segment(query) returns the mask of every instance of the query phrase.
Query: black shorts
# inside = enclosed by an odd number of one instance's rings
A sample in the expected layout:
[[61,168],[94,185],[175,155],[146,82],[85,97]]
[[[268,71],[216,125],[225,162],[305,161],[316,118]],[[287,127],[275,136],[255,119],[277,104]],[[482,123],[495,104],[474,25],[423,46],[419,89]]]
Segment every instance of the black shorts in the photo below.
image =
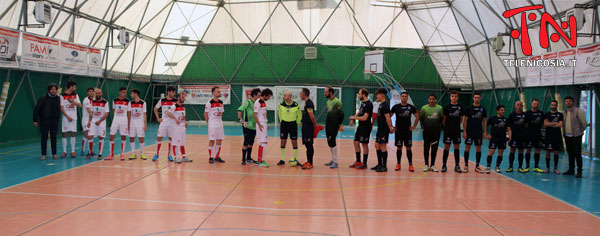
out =
[[368,144],[369,142],[370,136],[372,129],[372,127],[370,126],[358,126],[355,134],[354,141],[357,141],[364,144]]
[[560,151],[562,148],[563,143],[562,142],[562,137],[558,136],[557,137],[551,136],[546,136],[544,142],[544,147],[546,150],[553,151]]
[[512,148],[522,149],[526,147],[528,142],[529,141],[527,141],[520,139],[514,139],[509,142],[509,146]]
[[314,127],[311,125],[303,125],[302,128],[302,141],[303,145],[309,144],[313,144],[314,142]]
[[461,132],[459,131],[450,131],[448,132],[444,131],[444,136],[443,140],[445,144],[449,144],[453,143],[456,144],[460,144],[461,142]]
[[376,143],[383,144],[387,144],[389,140],[389,132],[377,132],[376,137]]
[[467,145],[473,145],[473,144],[477,146],[482,146],[483,134],[481,134],[481,133],[477,135],[478,134],[469,134],[468,132],[467,136],[467,140],[466,138],[465,143]]
[[526,143],[526,148],[532,148],[532,147],[536,149],[540,149],[542,146],[542,140],[541,135],[534,135],[529,137]]
[[244,136],[243,145],[246,146],[252,146],[254,143],[256,135],[256,130],[252,130],[247,128],[243,128],[243,138]]
[[433,144],[439,142],[440,136],[440,130],[437,128],[427,128],[423,130],[423,139],[425,142],[429,142]]
[[495,138],[493,136],[489,143],[489,149],[502,149],[502,150],[506,149],[506,142],[507,142],[506,138]]
[[395,132],[395,145],[398,147],[406,146],[407,147],[411,147],[412,145],[412,132],[410,131],[406,132]]
[[333,126],[329,125],[328,127],[327,124],[325,128],[327,140],[329,148],[330,147],[335,147],[336,145],[336,140],[338,132],[339,126]]
[[289,134],[291,140],[297,140],[298,132],[297,123],[295,122],[287,122],[283,121],[282,123],[281,121],[280,138],[283,139],[287,139]]

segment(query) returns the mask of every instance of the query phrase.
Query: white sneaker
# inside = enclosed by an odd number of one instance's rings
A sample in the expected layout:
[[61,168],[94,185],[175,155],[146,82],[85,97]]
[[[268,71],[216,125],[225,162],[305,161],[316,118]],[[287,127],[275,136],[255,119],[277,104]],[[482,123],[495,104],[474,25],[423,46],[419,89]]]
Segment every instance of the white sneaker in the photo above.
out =
[[488,174],[492,173],[491,172],[491,168],[489,167],[488,167],[485,169],[485,173]]
[[432,166],[428,169],[431,171],[435,172],[439,172],[440,171],[436,169],[435,166]]
[[502,172],[500,168],[497,166],[495,168],[495,172],[497,173],[501,173]]
[[427,166],[425,166],[423,170],[423,172],[428,172],[430,168]]

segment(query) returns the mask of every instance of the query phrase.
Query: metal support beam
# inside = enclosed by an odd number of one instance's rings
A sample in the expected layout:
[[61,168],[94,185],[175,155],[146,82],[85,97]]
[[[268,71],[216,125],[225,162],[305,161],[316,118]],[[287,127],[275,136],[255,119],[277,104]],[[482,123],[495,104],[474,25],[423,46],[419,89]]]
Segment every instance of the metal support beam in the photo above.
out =
[[337,10],[340,6],[343,1],[346,1],[344,0],[340,0],[340,2],[336,6],[332,12],[321,27],[313,38],[313,39],[308,43],[312,45],[313,43],[324,28],[327,24],[333,15]]
[[471,0],[472,3],[479,21],[482,28],[484,32],[485,37],[487,41],[488,45],[487,50],[488,48],[488,56],[490,68],[490,72],[492,84],[492,88],[494,91],[494,96],[496,100],[496,103],[498,103],[497,94],[496,96],[495,89],[495,84],[494,77],[492,60],[490,46],[489,38],[486,31],[481,19],[479,12],[474,2],[474,0]]
[[16,88],[15,92],[14,92],[13,96],[8,104],[7,109],[6,107],[4,115],[3,117],[3,121],[5,120],[6,120],[7,116],[8,115],[13,103],[19,92],[23,82],[24,82],[25,77],[29,72],[27,71],[25,72],[24,72],[19,83]]
[[387,31],[393,24],[396,20],[404,11],[403,7],[397,15],[396,13],[396,15],[388,25],[383,31],[370,46],[372,49],[374,46],[379,40]]
[[4,18],[3,17],[13,8],[11,7],[14,7],[18,0],[13,0],[7,7],[1,15],[0,13],[0,20]]

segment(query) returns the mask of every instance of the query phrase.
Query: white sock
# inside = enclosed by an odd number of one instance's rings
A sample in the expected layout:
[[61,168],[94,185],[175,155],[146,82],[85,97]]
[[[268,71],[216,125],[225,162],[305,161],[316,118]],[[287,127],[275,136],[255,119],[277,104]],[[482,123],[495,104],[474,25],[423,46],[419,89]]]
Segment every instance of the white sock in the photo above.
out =
[[209,146],[208,151],[209,149],[210,157],[211,158],[213,158],[215,155],[213,148],[213,146]]
[[140,154],[141,156],[144,152],[144,142],[140,142]]
[[137,154],[135,152],[135,142],[130,142],[131,151],[133,155]]
[[124,152],[126,144],[126,140],[122,140],[121,143],[121,150],[120,155],[124,155]]
[[332,148],[331,147],[332,156],[332,160],[335,162],[337,162],[338,151],[337,150],[337,146]]
[[75,137],[71,137],[70,143],[71,145],[71,149],[74,154],[75,151],[76,138]]
[[66,153],[67,147],[67,138],[65,137],[62,138],[62,143],[63,153]]
[[99,140],[99,155],[102,155],[105,144],[104,146],[104,140],[102,139],[103,140]]

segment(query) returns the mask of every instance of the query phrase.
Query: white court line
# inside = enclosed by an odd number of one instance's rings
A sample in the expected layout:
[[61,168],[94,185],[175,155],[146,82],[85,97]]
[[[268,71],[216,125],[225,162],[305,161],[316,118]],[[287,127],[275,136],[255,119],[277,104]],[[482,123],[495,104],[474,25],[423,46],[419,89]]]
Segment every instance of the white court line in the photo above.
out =
[[[500,213],[575,213],[590,214],[586,211],[556,211],[534,210],[497,210],[491,209],[487,210],[451,209],[346,209],[350,212],[477,212]],[[238,209],[265,210],[272,211],[315,211],[336,212],[338,211],[343,212],[344,208],[336,209],[304,209],[282,208],[270,208],[234,205],[220,205],[219,207],[233,208]],[[105,197],[101,199],[103,200],[133,201],[138,202],[163,203],[168,204],[188,205],[201,206],[207,206],[216,207],[218,204],[200,203],[188,202],[172,201],[150,200],[138,199]],[[80,198],[84,198],[88,199],[93,198],[97,198],[99,197],[71,195],[57,194],[34,193],[26,192],[12,192],[0,191],[0,194],[20,194],[29,195],[54,196]]]

